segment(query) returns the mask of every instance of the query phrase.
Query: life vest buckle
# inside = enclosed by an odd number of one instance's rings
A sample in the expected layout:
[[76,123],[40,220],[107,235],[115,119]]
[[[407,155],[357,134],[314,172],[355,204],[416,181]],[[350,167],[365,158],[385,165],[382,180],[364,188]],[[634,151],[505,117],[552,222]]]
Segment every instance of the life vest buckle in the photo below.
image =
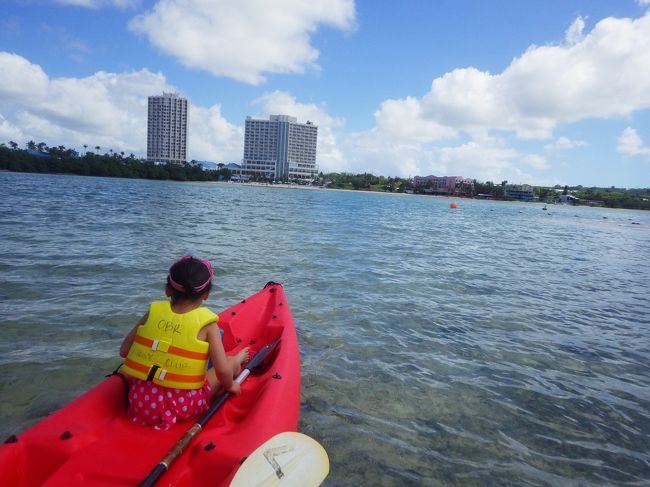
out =
[[160,340],[153,340],[153,342],[151,346],[151,349],[156,351],[167,352],[171,344],[172,343]]
[[147,375],[146,381],[151,382],[156,379],[163,381],[167,373],[167,369],[162,369],[159,365],[155,364],[151,366]]

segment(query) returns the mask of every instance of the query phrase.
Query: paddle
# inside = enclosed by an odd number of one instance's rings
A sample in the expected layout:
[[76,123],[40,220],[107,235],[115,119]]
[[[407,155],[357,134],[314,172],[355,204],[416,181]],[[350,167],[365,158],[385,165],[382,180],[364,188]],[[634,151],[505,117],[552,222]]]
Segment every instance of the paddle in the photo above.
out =
[[270,487],[278,485],[285,487],[315,487],[320,485],[329,473],[329,459],[325,450],[317,441],[304,434],[293,432],[284,432],[273,437],[259,447],[244,461],[231,482],[230,487]]
[[[205,413],[200,418],[177,442],[167,453],[163,459],[151,471],[143,481],[138,485],[141,487],[152,487],[161,475],[165,473],[171,464],[182,452],[189,443],[197,436],[208,421],[232,394],[227,391],[219,396]],[[267,366],[274,357],[276,348],[280,342],[280,338],[262,348],[244,368],[235,380],[240,384],[252,373],[256,373],[265,370]]]

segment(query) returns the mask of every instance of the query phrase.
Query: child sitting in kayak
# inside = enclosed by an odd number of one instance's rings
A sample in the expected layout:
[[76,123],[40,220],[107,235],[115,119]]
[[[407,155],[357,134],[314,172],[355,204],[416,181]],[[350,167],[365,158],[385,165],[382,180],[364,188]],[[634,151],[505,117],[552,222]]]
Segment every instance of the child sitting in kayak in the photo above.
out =
[[[192,419],[208,409],[210,397],[221,387],[238,396],[241,387],[233,379],[249,359],[248,346],[233,356],[226,356],[217,324],[219,317],[207,308],[201,306],[210,294],[213,271],[210,262],[187,255],[175,261],[169,270],[165,293],[171,300],[152,302],[149,311],[142,317],[125,338],[120,348],[120,354],[125,360],[121,370],[127,377],[129,384],[129,416],[134,423],[152,426],[156,429],[168,429],[178,422]],[[209,359],[214,368],[207,369]]]

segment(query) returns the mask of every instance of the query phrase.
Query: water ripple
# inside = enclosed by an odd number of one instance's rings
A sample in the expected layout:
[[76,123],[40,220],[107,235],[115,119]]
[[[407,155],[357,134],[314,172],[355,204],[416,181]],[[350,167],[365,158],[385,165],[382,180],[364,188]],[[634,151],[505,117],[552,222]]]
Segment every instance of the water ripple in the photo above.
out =
[[287,190],[220,184],[185,183],[0,173],[0,312],[2,316],[0,350],[0,438],[21,430],[89,388],[119,364],[117,352],[121,340],[152,299],[160,299],[167,266],[176,256],[191,252],[212,259],[217,277],[209,305],[218,311],[274,280],[283,283],[297,325],[302,355],[301,430],[319,440],[328,449],[332,469],[326,485],[525,486],[647,485],[650,474],[650,320],[650,213],[560,206],[542,212],[541,205],[460,200],[458,210],[449,210],[449,199],[330,191]]

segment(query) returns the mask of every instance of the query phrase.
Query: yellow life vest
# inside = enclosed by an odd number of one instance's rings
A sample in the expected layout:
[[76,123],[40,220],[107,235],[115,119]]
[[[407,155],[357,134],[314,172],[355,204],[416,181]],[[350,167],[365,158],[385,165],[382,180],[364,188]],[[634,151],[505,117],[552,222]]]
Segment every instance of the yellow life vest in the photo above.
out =
[[201,307],[183,314],[173,313],[170,301],[151,302],[148,318],[144,324],[138,327],[135,338],[122,367],[122,371],[131,376],[170,388],[187,389],[198,389],[203,385],[209,357],[209,343],[197,339],[198,332],[207,324],[217,322],[219,317],[209,309]]

